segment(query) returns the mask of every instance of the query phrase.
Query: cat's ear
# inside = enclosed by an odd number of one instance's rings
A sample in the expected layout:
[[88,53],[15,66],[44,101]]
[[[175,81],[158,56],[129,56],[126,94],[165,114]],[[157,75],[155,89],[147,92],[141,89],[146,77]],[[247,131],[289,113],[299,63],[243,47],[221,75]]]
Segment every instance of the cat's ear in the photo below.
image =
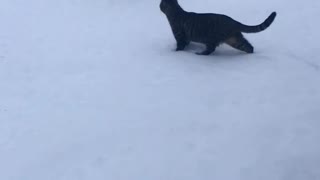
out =
[[161,2],[172,3],[174,2],[175,3],[179,2],[176,0],[161,0]]
[[169,0],[172,2],[176,4],[178,4],[178,0]]

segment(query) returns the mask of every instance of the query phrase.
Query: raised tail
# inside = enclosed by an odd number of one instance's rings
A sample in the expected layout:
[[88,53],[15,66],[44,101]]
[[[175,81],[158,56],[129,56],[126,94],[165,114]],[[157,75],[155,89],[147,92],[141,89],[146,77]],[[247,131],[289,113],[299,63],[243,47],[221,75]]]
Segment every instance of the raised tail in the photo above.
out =
[[255,33],[260,32],[266,29],[271,25],[275,18],[277,14],[275,13],[277,12],[274,12],[269,15],[269,16],[264,22],[259,25],[254,26],[250,26],[239,23],[240,27],[240,31],[246,33]]

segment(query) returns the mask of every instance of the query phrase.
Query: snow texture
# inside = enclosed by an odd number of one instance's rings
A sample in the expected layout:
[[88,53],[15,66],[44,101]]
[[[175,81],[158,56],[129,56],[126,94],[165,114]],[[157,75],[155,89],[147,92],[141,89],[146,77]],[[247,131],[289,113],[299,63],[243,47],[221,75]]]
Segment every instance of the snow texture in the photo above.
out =
[[320,0],[266,0],[262,1],[252,0],[180,0],[180,4],[188,11],[224,13],[246,24],[259,24],[273,11],[279,12],[275,22],[265,32],[245,35],[255,47],[256,54],[245,54],[225,46],[219,47],[214,55],[198,56],[193,53],[204,47],[193,44],[185,52],[174,52],[175,43],[166,18],[159,10],[159,0],[0,0],[0,180],[320,180],[320,59],[319,32]]

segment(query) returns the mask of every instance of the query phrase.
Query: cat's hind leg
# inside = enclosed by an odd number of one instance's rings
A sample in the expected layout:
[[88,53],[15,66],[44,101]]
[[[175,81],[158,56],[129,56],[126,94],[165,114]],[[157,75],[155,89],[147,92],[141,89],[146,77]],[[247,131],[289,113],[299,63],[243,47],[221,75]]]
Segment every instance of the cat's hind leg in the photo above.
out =
[[207,44],[206,46],[206,50],[205,50],[202,52],[195,53],[198,55],[209,55],[215,51],[216,47],[216,45],[211,44]]
[[247,53],[253,53],[254,51],[254,47],[250,44],[248,40],[247,41],[241,33],[237,33],[237,34],[227,39],[225,42],[227,44],[234,48]]

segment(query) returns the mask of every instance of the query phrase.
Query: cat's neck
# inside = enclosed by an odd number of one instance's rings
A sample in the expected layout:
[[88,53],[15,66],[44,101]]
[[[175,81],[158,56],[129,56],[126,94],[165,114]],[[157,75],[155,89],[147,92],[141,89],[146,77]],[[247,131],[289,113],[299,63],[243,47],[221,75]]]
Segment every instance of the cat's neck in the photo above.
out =
[[187,12],[178,4],[174,4],[166,14],[167,16],[172,18],[173,17],[178,17],[185,14]]
[[173,8],[175,12],[180,13],[185,13],[184,9],[183,9],[178,3],[174,5]]

